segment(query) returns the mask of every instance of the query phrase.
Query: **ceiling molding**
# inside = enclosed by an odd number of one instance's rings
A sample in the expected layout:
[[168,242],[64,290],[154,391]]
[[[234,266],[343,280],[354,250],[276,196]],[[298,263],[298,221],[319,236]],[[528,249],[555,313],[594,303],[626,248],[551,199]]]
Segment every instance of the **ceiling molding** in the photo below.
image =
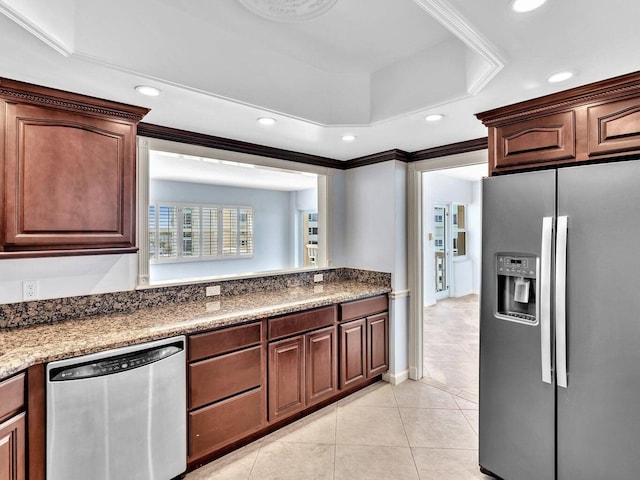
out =
[[4,1],[0,0],[0,12],[52,48],[65,57],[68,57],[74,53],[72,48],[71,48],[59,39],[37,24],[13,8]]
[[408,162],[411,154],[407,152],[397,149],[386,151],[373,154],[346,161],[343,167],[345,170],[390,161],[396,160],[399,161]]
[[497,47],[495,46],[486,38],[459,12],[445,0],[414,0],[415,2],[437,20],[483,59],[487,62],[488,66],[487,70],[467,88],[469,94],[474,95],[481,91],[494,76],[505,66],[505,62]]
[[344,169],[345,162],[325,157],[276,148],[237,140],[171,128],[142,122],[138,124],[137,134],[141,136],[170,141],[249,154],[318,166],[337,169]]
[[410,154],[409,162],[414,162],[448,156],[483,150],[488,148],[488,137],[482,137],[476,139],[454,143],[422,150],[414,152]]

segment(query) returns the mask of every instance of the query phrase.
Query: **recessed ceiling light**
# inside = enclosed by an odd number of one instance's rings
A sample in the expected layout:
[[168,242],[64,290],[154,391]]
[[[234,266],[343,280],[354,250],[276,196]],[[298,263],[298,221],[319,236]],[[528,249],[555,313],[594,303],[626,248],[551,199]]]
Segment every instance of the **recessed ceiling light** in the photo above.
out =
[[435,122],[440,120],[444,118],[444,115],[442,114],[430,114],[425,117],[425,120],[429,122]]
[[268,117],[261,117],[256,120],[262,125],[268,126],[275,125],[276,121],[274,118]]
[[565,81],[569,79],[573,76],[573,73],[568,71],[562,71],[564,72],[559,72],[554,74],[549,77],[548,77],[547,81],[551,83],[557,83]]
[[135,90],[140,93],[147,96],[158,96],[163,92],[159,89],[151,86],[145,85],[140,85],[135,87]]
[[523,13],[528,12],[534,10],[538,8],[543,4],[544,4],[546,0],[514,0],[511,6],[512,10],[518,13]]
[[342,140],[346,142],[351,142],[355,140],[356,138],[356,136],[352,134],[346,134],[342,136]]

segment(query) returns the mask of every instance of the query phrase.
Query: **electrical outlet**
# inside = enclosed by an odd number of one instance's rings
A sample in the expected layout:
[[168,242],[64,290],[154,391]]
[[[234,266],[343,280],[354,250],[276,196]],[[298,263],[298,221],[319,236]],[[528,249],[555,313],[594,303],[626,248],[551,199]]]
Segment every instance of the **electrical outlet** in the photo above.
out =
[[323,274],[315,274],[314,277],[314,282],[322,282],[323,280]]
[[214,286],[212,286],[206,287],[206,296],[211,296],[220,295],[221,293],[221,287],[218,285]]
[[23,301],[36,300],[38,297],[38,280],[33,280],[31,281],[23,281]]

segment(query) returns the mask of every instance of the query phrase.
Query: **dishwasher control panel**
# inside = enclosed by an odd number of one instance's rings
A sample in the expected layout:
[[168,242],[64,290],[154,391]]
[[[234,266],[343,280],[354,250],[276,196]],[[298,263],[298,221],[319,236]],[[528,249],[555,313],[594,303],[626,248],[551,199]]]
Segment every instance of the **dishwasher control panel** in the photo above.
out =
[[98,361],[86,362],[62,367],[52,368],[49,373],[49,380],[53,382],[82,379],[96,377],[118,373],[148,365],[176,354],[184,350],[184,343],[181,341],[172,344],[109,357]]

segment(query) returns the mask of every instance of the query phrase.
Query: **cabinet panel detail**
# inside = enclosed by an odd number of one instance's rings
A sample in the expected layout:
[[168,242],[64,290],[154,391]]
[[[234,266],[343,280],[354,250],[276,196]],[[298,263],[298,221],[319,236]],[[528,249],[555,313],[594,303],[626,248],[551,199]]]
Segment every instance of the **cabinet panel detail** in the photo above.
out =
[[55,255],[93,252],[104,253],[135,251],[136,169],[136,124],[149,110],[0,78],[0,112],[2,116],[0,138],[4,154],[0,158],[0,181],[4,194],[0,200],[0,252],[6,252],[6,257]]
[[369,378],[387,371],[389,362],[388,347],[388,314],[384,313],[367,318],[367,323],[368,337],[367,335],[368,346],[367,377]]
[[25,414],[22,413],[0,425],[0,480],[25,480],[26,463],[25,450]]
[[305,336],[306,340],[306,347],[305,351],[306,355],[305,363],[306,369],[306,401],[307,405],[311,404],[333,395],[337,392],[337,343],[336,326],[310,333]]
[[19,374],[0,383],[0,422],[12,415],[16,413],[24,407],[25,399],[25,374]]
[[502,167],[558,160],[574,159],[576,155],[576,147],[575,143],[576,125],[574,112],[569,111],[532,119],[515,124],[497,127],[495,133],[495,160],[494,167],[498,169]]
[[262,346],[257,346],[252,348],[205,360],[189,365],[189,383],[190,387],[189,408],[195,408],[245,391],[261,385],[262,381]]
[[343,321],[360,318],[388,310],[388,299],[387,295],[383,295],[375,297],[359,300],[339,305],[341,314],[340,320]]
[[250,346],[256,345],[260,343],[262,338],[262,321],[250,324],[226,328],[219,330],[189,336],[189,361],[193,361],[229,352]]
[[305,398],[304,345],[304,336],[299,336],[294,338],[272,343],[269,347],[269,367],[268,371],[269,399],[269,420],[271,421],[302,409],[305,405]]
[[263,400],[264,396],[261,388],[259,388],[189,413],[189,457],[192,459],[214,451],[226,445],[260,429],[265,424]]
[[366,337],[366,319],[361,319],[339,325],[340,335],[340,388],[343,389],[366,379],[366,366],[367,362],[366,357],[367,342]]
[[588,119],[588,147],[590,156],[613,154],[636,150],[640,150],[640,99],[631,99],[589,107],[587,115]]
[[268,320],[269,340],[275,339],[293,335],[332,325],[336,322],[336,306],[329,306],[299,313],[271,319]]

